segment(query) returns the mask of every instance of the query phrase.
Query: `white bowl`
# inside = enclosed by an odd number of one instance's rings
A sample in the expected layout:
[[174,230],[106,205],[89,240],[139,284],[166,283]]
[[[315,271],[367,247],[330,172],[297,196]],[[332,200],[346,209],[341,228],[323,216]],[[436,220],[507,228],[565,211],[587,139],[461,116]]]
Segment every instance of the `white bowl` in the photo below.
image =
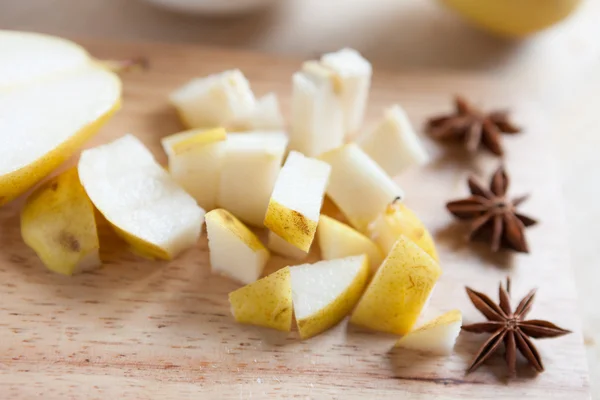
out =
[[251,11],[267,5],[277,0],[144,0],[148,2],[173,11],[199,15],[203,14],[212,15],[226,15],[237,14]]

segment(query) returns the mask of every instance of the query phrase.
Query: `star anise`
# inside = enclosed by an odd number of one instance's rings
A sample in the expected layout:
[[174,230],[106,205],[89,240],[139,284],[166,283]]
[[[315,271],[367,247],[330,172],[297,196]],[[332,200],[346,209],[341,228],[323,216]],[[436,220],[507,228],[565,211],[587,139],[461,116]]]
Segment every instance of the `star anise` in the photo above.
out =
[[513,134],[518,133],[522,130],[510,121],[509,116],[507,111],[493,111],[489,113],[485,113],[471,105],[467,100],[460,96],[455,96],[455,112],[452,114],[431,118],[427,124],[427,131],[433,138],[441,140],[449,140],[464,141],[466,148],[472,152],[476,151],[481,145],[486,147],[493,153],[501,157],[503,153],[501,134]]
[[530,338],[549,338],[558,337],[572,332],[561,328],[546,320],[524,320],[531,309],[536,291],[532,290],[522,299],[513,312],[510,302],[510,278],[507,278],[506,289],[500,283],[499,290],[499,306],[486,295],[475,291],[470,288],[466,288],[467,293],[474,306],[487,318],[488,322],[478,323],[462,326],[462,330],[474,333],[491,333],[492,335],[481,347],[467,370],[467,373],[474,371],[500,348],[500,344],[504,342],[505,358],[511,377],[516,374],[516,356],[517,350],[525,357],[530,365],[538,372],[543,372],[544,368],[540,355]]
[[529,250],[525,235],[525,228],[534,225],[537,221],[516,211],[516,208],[527,199],[527,195],[518,197],[511,200],[506,195],[510,181],[509,177],[501,165],[492,176],[489,189],[485,187],[473,176],[469,177],[468,184],[472,196],[464,199],[448,202],[446,207],[456,218],[471,220],[469,239],[477,237],[490,237],[492,251],[497,252],[501,246],[512,249],[518,252],[528,252]]

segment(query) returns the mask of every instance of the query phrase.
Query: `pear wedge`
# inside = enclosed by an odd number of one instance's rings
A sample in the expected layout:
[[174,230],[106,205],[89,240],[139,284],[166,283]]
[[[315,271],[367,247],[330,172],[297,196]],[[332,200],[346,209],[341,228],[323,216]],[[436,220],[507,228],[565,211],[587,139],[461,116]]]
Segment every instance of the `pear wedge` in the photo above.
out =
[[269,231],[268,236],[268,249],[275,253],[288,258],[297,260],[301,260],[307,257],[308,253],[291,244],[271,231]]
[[462,325],[462,316],[460,310],[452,310],[430,321],[416,329],[410,332],[397,341],[395,346],[438,355],[447,355],[451,354]]

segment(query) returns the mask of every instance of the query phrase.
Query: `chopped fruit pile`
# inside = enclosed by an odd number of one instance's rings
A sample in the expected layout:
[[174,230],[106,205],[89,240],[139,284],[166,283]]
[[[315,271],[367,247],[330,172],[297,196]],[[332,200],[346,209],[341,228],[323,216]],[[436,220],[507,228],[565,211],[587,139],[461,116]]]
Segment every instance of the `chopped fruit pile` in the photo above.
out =
[[[212,271],[245,285],[229,295],[232,313],[237,322],[290,331],[294,314],[302,340],[326,331],[351,314],[350,322],[370,329],[408,336],[398,342],[398,346],[441,352],[451,351],[461,319],[454,311],[412,331],[442,271],[431,235],[412,211],[401,202],[403,192],[392,176],[427,161],[427,156],[401,106],[392,106],[374,129],[360,135],[373,71],[369,62],[354,50],[344,49],[305,63],[293,77],[291,124],[288,136],[276,96],[272,92],[257,100],[241,70],[232,70],[192,80],[171,94],[170,99],[188,130],[163,138],[162,145],[168,157],[168,173],[137,138],[129,134],[109,143],[82,152],[77,167],[48,181],[31,194],[22,212],[22,236],[49,269],[68,275],[100,265],[98,238],[94,215],[94,206],[138,255],[169,260],[197,243],[205,220]],[[8,52],[23,46],[26,59],[43,47],[49,54],[26,73],[14,65],[0,65],[0,136],[9,134],[0,150],[0,203],[7,202],[40,180],[84,142],[119,106],[120,81],[74,44],[47,36],[0,32]],[[323,261],[286,267],[260,279],[271,254],[256,232],[245,224],[268,230],[268,248],[285,257],[299,260],[306,257],[317,237]],[[349,221],[349,225],[320,213],[326,195],[331,199]],[[35,103],[40,112],[37,118],[22,120],[23,110]],[[61,74],[55,79],[40,79],[53,74]],[[34,134],[37,140],[24,140]]]

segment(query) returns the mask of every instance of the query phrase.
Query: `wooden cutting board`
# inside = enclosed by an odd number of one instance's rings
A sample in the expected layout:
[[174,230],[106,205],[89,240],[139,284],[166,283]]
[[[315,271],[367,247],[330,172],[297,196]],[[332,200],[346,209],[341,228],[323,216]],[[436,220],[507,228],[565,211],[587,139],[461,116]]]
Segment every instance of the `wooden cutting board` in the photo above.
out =
[[[452,356],[437,358],[391,349],[397,338],[342,324],[313,339],[300,342],[297,332],[287,334],[236,324],[230,316],[227,293],[239,287],[233,282],[210,274],[205,235],[197,246],[172,262],[147,261],[132,254],[103,223],[101,229],[103,269],[78,276],[64,277],[48,272],[19,236],[19,215],[22,199],[0,209],[0,398],[140,399],[145,398],[178,399],[274,398],[415,399],[445,398],[480,399],[511,398],[544,399],[588,399],[588,377],[577,307],[577,295],[569,265],[560,183],[547,142],[552,119],[520,83],[482,75],[457,74],[450,71],[409,71],[389,73],[376,68],[367,119],[372,122],[394,101],[403,105],[418,128],[427,116],[450,110],[452,94],[461,93],[487,107],[511,107],[517,121],[526,128],[524,134],[506,138],[506,166],[512,174],[512,194],[532,193],[523,210],[542,222],[527,231],[532,255],[490,254],[485,245],[466,245],[464,226],[455,222],[443,208],[446,200],[467,195],[465,178],[470,171],[487,177],[500,161],[485,154],[469,161],[459,148],[449,149],[425,139],[433,160],[427,167],[404,174],[397,179],[407,194],[406,200],[431,229],[437,241],[444,273],[436,288],[426,317],[454,308],[462,309],[466,323],[483,320],[465,295],[465,284],[496,297],[498,283],[510,274],[516,302],[532,287],[540,287],[530,318],[548,319],[575,332],[559,339],[536,341],[547,371],[537,376],[520,361],[519,377],[508,381],[501,354],[470,375],[464,375],[465,368],[487,335],[461,334]],[[124,107],[88,145],[104,143],[131,131],[144,141],[162,163],[166,160],[158,142],[161,137],[182,129],[166,98],[168,93],[191,78],[238,67],[248,76],[257,95],[275,90],[288,113],[292,75],[302,61],[272,56],[175,45],[113,43],[85,41],[87,48],[98,58],[123,58],[142,55],[151,60],[149,71],[124,75]],[[287,260],[274,256],[268,267],[270,271],[287,264]]]

